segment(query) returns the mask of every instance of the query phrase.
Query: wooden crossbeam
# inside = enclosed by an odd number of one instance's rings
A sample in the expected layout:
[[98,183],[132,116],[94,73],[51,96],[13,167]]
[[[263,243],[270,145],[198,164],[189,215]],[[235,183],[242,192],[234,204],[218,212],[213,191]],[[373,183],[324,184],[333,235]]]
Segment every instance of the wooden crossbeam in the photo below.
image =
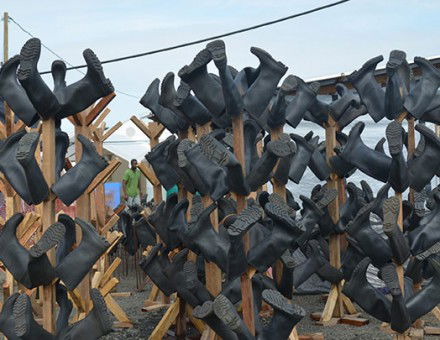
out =
[[103,297],[107,296],[110,292],[119,282],[119,281],[117,278],[113,277],[100,289],[100,291]]
[[147,137],[151,139],[155,137],[153,135],[152,133],[146,124],[140,120],[140,119],[133,115],[130,119]]
[[103,287],[109,280],[110,278],[121,262],[121,260],[118,256],[117,259],[116,257],[110,266],[109,266],[107,270],[102,276],[98,283],[99,288],[100,287]]
[[159,340],[163,339],[166,333],[176,318],[179,312],[179,299],[175,299],[177,300],[170,306],[161,320],[157,325],[153,331],[149,338],[149,340]]
[[101,141],[105,141],[107,139],[117,130],[123,125],[121,121],[119,121],[111,128],[105,132],[101,139]]
[[98,288],[102,278],[103,274],[101,271],[96,271],[98,272],[95,272],[92,278],[91,283],[91,288]]
[[78,314],[82,312],[85,312],[87,308],[85,302],[81,296],[81,295],[77,289],[75,289],[71,291],[68,291],[69,296],[77,308],[79,313]]
[[109,108],[105,108],[99,116],[94,122],[92,126],[94,127],[92,128],[99,128],[99,126],[104,120],[111,111]]
[[82,126],[83,124],[83,117],[78,113],[67,117],[68,120],[75,126]]
[[114,299],[111,295],[112,294],[109,294],[104,297],[107,306],[111,313],[115,316],[118,321],[125,323],[132,323],[124,311]]
[[105,235],[115,223],[119,220],[119,216],[116,214],[115,214],[109,219],[101,230],[101,234],[103,234]]
[[92,182],[88,187],[86,191],[89,195],[93,190],[95,190],[98,185],[102,183],[111,176],[117,168],[121,163],[122,162],[118,159],[115,159],[111,160],[108,166],[96,176]]
[[117,95],[113,92],[108,95],[100,99],[99,101],[91,110],[87,115],[84,120],[84,125],[89,126],[97,117],[106,107],[114,98]]
[[144,163],[141,162],[137,164],[139,169],[142,173],[148,180],[152,185],[157,186],[155,185],[160,185],[160,183],[155,174],[152,168],[151,168]]

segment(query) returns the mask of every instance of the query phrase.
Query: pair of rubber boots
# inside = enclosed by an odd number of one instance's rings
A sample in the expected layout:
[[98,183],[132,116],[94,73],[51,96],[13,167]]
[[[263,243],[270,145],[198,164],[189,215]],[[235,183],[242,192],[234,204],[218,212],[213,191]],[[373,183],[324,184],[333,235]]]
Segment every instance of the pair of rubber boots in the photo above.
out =
[[[41,44],[40,40],[36,38],[32,38],[25,43],[20,52],[20,66],[17,73],[18,80],[24,89],[30,101],[38,114],[44,119],[55,118],[60,119],[83,111],[99,99],[110,94],[114,91],[113,87],[109,79],[105,78],[101,63],[92,50],[88,49],[84,50],[83,55],[87,65],[87,73],[82,79],[66,87],[65,80],[66,67],[64,63],[60,61],[55,61],[52,67],[52,73],[54,78],[55,88],[52,92],[42,78],[37,67],[40,56],[41,48]],[[13,98],[19,103],[23,98],[23,92],[17,90],[17,86],[11,86],[9,91],[17,93]],[[12,108],[19,104],[11,101]],[[11,78],[14,72],[9,72]]]

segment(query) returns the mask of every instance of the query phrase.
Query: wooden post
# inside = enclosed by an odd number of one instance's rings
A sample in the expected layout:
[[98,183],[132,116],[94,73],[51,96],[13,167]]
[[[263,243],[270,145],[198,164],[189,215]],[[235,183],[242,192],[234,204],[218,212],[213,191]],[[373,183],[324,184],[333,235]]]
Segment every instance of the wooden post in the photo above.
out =
[[8,59],[8,23],[9,19],[8,12],[4,12],[4,18],[3,16],[4,25],[4,29],[3,50],[4,54],[3,56],[3,60],[5,63]]
[[[251,334],[255,335],[255,326],[254,315],[253,300],[252,281],[248,274],[246,273],[241,276],[242,303],[243,319]],[[233,138],[233,143],[234,153],[237,159],[240,163],[244,173],[246,168],[245,164],[244,141],[244,134],[242,113],[239,115],[232,118]],[[246,206],[246,196],[236,195],[237,203],[237,213],[240,213]],[[245,234],[243,237],[243,241],[244,249],[246,253],[249,251],[250,245],[249,235]]]
[[[43,153],[42,162],[42,171],[49,188],[55,181],[55,122],[53,118],[42,122],[42,149]],[[55,317],[54,312],[54,304],[55,302],[54,285],[51,284],[43,287],[43,327],[48,331],[53,333],[55,329],[54,328]],[[48,197],[42,204],[42,222],[43,232],[47,230],[55,221],[55,197],[51,192]],[[54,248],[47,253],[49,260],[54,264],[55,257]],[[87,291],[87,296],[89,295]]]

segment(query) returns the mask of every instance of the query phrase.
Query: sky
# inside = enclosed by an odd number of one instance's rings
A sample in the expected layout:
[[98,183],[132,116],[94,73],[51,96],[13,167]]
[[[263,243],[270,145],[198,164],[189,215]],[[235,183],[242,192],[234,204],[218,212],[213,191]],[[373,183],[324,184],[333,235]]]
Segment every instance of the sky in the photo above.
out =
[[[71,64],[83,64],[82,51],[89,47],[103,60],[143,52],[203,38],[286,16],[332,2],[328,0],[265,1],[261,0],[155,1],[100,1],[47,1],[2,0],[2,9],[30,32]],[[406,51],[409,60],[418,55],[426,57],[440,55],[440,46],[436,43],[440,34],[440,1],[416,0],[352,0],[347,3],[316,13],[252,31],[225,38],[229,64],[238,69],[248,66],[258,66],[258,60],[248,51],[252,45],[266,50],[289,67],[287,74],[293,74],[305,79],[350,72],[358,68],[370,58],[383,53],[386,61],[391,50],[398,49]],[[104,65],[104,72],[112,81],[115,88],[135,97],[120,94],[110,103],[111,113],[106,120],[108,127],[120,120],[125,121],[133,115],[144,116],[147,110],[139,104],[139,100],[155,77],[161,79],[170,71],[177,73],[181,67],[191,62],[193,58],[207,43],[203,43],[176,50],[111,64]],[[10,21],[9,28],[9,56],[18,54],[22,46],[29,37]],[[43,48],[39,64],[39,71],[49,70],[52,62],[56,57]],[[129,133],[134,140],[143,137],[130,126],[124,131],[118,131],[118,138]],[[74,70],[67,73],[67,84],[80,79],[83,75]],[[52,86],[51,76],[46,76],[45,80]],[[66,122],[63,127],[68,133],[71,129]]]

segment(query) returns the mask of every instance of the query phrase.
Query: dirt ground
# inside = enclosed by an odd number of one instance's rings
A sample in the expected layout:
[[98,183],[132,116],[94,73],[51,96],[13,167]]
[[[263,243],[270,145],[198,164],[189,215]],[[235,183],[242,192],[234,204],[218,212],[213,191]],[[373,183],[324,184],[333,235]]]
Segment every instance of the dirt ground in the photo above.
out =
[[[379,321],[364,314],[361,316],[369,319],[370,323],[362,327],[358,327],[340,324],[332,327],[324,327],[316,325],[314,321],[310,319],[309,314],[313,312],[322,311],[324,307],[324,303],[320,295],[309,295],[305,296],[294,296],[294,302],[300,305],[307,311],[307,315],[299,324],[297,328],[299,335],[322,332],[327,340],[344,340],[348,339],[365,340],[370,340],[391,339],[391,336],[381,331]],[[116,329],[113,333],[101,338],[104,339],[130,340],[139,339],[147,339],[165,312],[165,309],[158,310],[146,313],[141,311],[144,301],[148,296],[150,288],[148,285],[144,291],[140,292],[136,292],[136,284],[132,274],[126,277],[120,276],[120,283],[117,290],[121,292],[135,291],[130,297],[116,298],[118,302],[134,323],[134,327],[130,329]],[[423,318],[425,325],[432,326],[440,326],[440,322],[435,319],[431,313]],[[440,339],[440,336],[430,336],[426,339]],[[361,308],[357,307],[358,311],[362,312]]]

